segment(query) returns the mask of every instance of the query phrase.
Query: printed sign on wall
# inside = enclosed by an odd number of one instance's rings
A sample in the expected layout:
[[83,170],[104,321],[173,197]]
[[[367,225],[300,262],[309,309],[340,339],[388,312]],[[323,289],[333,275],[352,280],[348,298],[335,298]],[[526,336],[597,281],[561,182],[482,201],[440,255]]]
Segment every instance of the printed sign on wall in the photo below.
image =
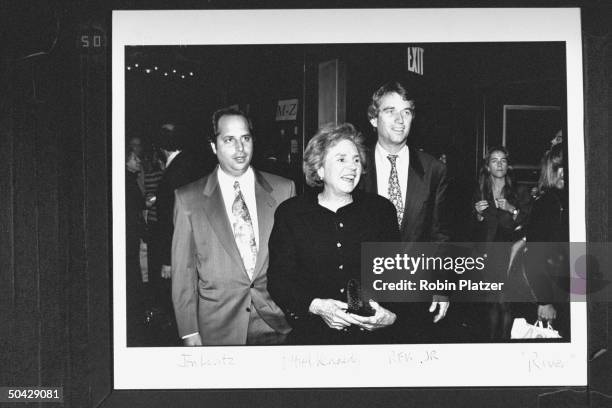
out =
[[297,116],[298,108],[298,99],[290,99],[286,100],[279,100],[276,111],[276,121],[296,120]]

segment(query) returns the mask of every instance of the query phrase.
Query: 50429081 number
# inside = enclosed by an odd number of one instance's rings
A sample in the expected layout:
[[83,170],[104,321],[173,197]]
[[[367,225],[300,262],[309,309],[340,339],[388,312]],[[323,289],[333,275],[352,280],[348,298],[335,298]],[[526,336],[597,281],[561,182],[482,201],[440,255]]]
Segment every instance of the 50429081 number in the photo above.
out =
[[63,387],[0,387],[0,402],[7,402],[23,400],[32,401],[46,401],[63,402]]

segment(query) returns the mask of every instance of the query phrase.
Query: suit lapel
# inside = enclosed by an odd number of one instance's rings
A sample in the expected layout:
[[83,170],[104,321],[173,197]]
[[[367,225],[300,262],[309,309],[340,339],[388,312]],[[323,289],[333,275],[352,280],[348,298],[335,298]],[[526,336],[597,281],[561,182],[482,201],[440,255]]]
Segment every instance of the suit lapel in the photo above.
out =
[[424,181],[424,169],[416,151],[409,147],[409,167],[407,184],[406,189],[406,197],[404,217],[400,229],[403,238],[408,237],[413,240],[418,227],[417,222],[421,219],[420,214],[424,200],[428,197],[427,187]]
[[367,150],[367,165],[368,163],[367,171],[364,178],[364,182],[363,189],[368,192],[378,193],[377,184],[377,176],[375,160],[374,148],[372,148]]
[[253,276],[254,280],[262,271],[264,263],[268,256],[268,243],[267,239],[270,235],[273,224],[274,216],[274,212],[277,205],[277,202],[271,194],[273,189],[261,173],[254,169],[255,177],[255,191],[259,233],[259,243],[257,259]]
[[248,275],[245,268],[236,243],[233,232],[225,207],[222,194],[218,182],[217,174],[218,168],[209,175],[204,190],[204,198],[203,203],[205,212],[212,227],[220,242],[227,253],[236,263],[248,278]]

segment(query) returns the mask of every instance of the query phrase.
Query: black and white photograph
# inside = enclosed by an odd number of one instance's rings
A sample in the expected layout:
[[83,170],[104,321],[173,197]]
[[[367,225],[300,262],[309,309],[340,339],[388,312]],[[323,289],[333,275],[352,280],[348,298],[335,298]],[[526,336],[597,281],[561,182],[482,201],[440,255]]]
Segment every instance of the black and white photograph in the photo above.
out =
[[[531,207],[546,215],[555,208],[538,209],[546,183],[539,185],[541,161],[547,151],[555,152],[548,164],[558,166],[567,154],[563,140],[566,124],[565,43],[527,42],[521,43],[470,43],[156,46],[126,47],[126,264],[127,346],[180,346],[190,330],[208,338],[203,345],[233,345],[262,344],[247,335],[253,317],[233,322],[247,307],[260,314],[262,307],[275,311],[263,321],[286,320],[264,344],[320,344],[482,342],[509,340],[514,315],[536,321],[536,304],[456,304],[436,323],[427,303],[399,311],[405,305],[391,304],[380,312],[382,323],[375,330],[364,322],[347,321],[330,324],[324,312],[311,312],[313,298],[332,299],[323,309],[347,309],[347,282],[360,279],[361,242],[430,242],[505,242],[497,273],[507,273],[512,245],[531,235],[529,242],[570,241],[568,220],[558,227],[560,236],[544,236],[553,226],[541,215],[530,221]],[[350,183],[332,207],[344,206],[347,195],[376,193],[388,199],[387,187],[375,188],[379,171],[389,186],[390,169],[376,168],[376,153],[381,140],[385,142],[383,97],[396,94],[411,102],[414,111],[408,122],[399,116],[391,123],[400,129],[399,148],[409,141],[415,168],[432,173],[434,192],[419,192],[420,184],[408,184],[408,173],[398,178],[403,196],[399,206],[406,209],[401,224],[391,206],[373,202],[345,215],[320,212],[311,203],[342,187],[315,180],[310,174],[325,166],[324,159],[339,140],[358,140],[364,159],[360,169],[349,167],[345,171]],[[231,215],[216,208],[234,198],[214,197],[215,185],[209,186],[212,209],[203,203],[206,219],[191,222],[193,230],[185,231],[175,218],[174,191],[214,172],[232,172],[231,160],[244,160],[239,169],[280,176],[293,183],[294,203],[275,211],[290,196],[276,197],[267,215],[253,205],[251,220],[260,215],[258,269],[251,278],[244,269],[233,222],[225,222]],[[213,115],[226,109],[226,116],[245,115],[253,141],[249,151],[225,158],[214,140],[214,154],[210,140],[221,120]],[[208,246],[237,259],[238,263],[224,263],[217,254],[196,246],[190,254],[172,244],[176,227],[175,244],[191,236]],[[208,258],[210,263],[193,265],[199,276],[189,275],[191,287],[181,278],[188,273],[179,259],[195,255]],[[499,214],[479,208],[494,202],[495,180],[509,203]],[[242,278],[243,300],[227,303],[237,293],[212,294],[237,284]],[[569,339],[569,305],[554,323],[563,327],[563,338]],[[513,283],[526,301],[533,290],[527,282]],[[415,204],[408,201],[433,202],[421,216]],[[553,190],[567,208],[566,186]],[[516,259],[513,272],[524,270],[523,259]],[[200,316],[196,325],[186,326],[190,316]],[[171,280],[172,256],[179,269]],[[264,302],[249,292],[257,287]],[[445,178],[434,174],[445,166]],[[200,298],[186,300],[185,291]],[[377,69],[382,63],[388,67],[385,73]],[[197,306],[188,312],[184,302]],[[200,320],[207,315],[213,322]]]
[[[570,274],[569,250],[551,244],[581,240],[585,230],[584,202],[568,199],[584,190],[580,98],[568,98],[581,90],[581,71],[572,24],[579,23],[573,10],[558,10],[549,20],[557,22],[547,37],[530,25],[544,11],[524,12],[520,36],[514,29],[489,31],[491,23],[516,19],[518,11],[463,11],[456,13],[398,10],[345,11],[341,21],[322,11],[136,12],[114,12],[113,111],[114,192],[115,364],[128,366],[114,377],[116,387],[156,388],[136,373],[173,370],[165,388],[347,387],[482,385],[573,384],[586,381],[584,302],[570,302],[570,286],[563,297],[550,298],[557,276]],[[488,260],[482,273],[497,289],[481,289],[483,298],[473,302],[459,301],[447,270],[422,271],[432,285],[425,297],[390,302],[372,295],[362,279],[362,243],[473,242],[473,253]],[[494,355],[509,367],[496,379],[486,374],[456,379],[471,350],[481,350],[481,357],[470,364],[486,364]],[[553,374],[534,371],[530,357],[565,355],[563,367]],[[255,381],[240,368],[265,363],[271,370]],[[453,36],[437,30],[445,20],[468,23]],[[292,36],[282,39],[261,30],[264,25],[287,27]],[[347,22],[367,14],[370,25],[358,29]],[[225,37],[215,28],[234,23],[240,28]],[[159,21],[181,25],[181,32],[159,29]],[[374,369],[388,374],[365,379],[359,371]],[[400,375],[407,367],[419,371],[419,379]],[[393,38],[376,29],[391,24]],[[157,360],[140,360],[153,349]],[[535,247],[543,242],[549,250],[542,254]],[[416,25],[394,25],[395,21],[415,21]],[[546,265],[554,257],[555,269]]]

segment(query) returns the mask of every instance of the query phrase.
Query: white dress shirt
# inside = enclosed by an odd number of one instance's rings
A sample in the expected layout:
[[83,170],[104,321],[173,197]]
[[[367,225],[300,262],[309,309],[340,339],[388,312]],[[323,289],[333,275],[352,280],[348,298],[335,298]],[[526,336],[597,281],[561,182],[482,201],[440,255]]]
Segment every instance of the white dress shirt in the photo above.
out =
[[226,173],[219,167],[217,173],[218,181],[222,194],[226,212],[230,225],[234,225],[234,216],[232,210],[232,206],[235,199],[234,184],[235,180],[239,182],[241,191],[247,206],[253,226],[257,248],[259,249],[259,233],[257,212],[255,192],[255,174],[250,166],[245,173],[238,177],[232,176]]
[[[392,153],[387,152],[377,141],[375,149],[375,160],[377,180],[377,190],[378,194],[388,199],[389,199],[389,194],[388,187],[391,168],[391,163],[387,157]],[[402,200],[405,209],[406,197],[406,191],[408,178],[409,160],[409,150],[406,145],[395,154],[398,156],[396,160],[396,166],[398,174],[398,179],[402,196]]]

